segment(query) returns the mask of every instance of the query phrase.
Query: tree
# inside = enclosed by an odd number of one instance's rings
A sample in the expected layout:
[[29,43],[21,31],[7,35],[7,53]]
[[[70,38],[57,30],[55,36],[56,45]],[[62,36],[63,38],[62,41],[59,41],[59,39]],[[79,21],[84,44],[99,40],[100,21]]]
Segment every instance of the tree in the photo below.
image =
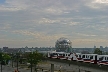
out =
[[103,52],[104,55],[108,55],[108,52]]
[[12,57],[7,54],[4,54],[4,57],[3,55],[5,63],[8,64],[8,63],[11,58]]
[[8,62],[11,58],[8,54],[2,53],[0,53],[0,61],[2,61],[2,64],[8,64]]
[[37,51],[29,54],[27,59],[30,64],[34,64],[35,68],[35,71],[37,72],[37,66],[38,62],[40,62],[42,60],[43,56],[43,54],[39,53]]
[[102,53],[102,51],[98,48],[97,47],[94,51],[94,54],[98,54],[101,55]]

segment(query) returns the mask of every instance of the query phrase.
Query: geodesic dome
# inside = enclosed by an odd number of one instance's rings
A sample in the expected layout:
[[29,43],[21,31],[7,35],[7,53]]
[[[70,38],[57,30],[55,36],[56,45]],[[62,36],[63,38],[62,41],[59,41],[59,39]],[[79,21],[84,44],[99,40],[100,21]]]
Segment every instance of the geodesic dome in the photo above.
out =
[[72,48],[71,44],[73,43],[68,39],[63,37],[61,38],[60,38],[56,41],[55,45],[56,49],[56,51],[63,52],[68,52],[68,50]]

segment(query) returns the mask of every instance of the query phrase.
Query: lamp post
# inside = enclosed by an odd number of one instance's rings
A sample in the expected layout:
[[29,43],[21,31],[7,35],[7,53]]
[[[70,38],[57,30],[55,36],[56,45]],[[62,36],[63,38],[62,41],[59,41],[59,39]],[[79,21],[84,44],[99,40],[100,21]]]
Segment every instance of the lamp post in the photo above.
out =
[[31,59],[31,72],[32,72],[32,57]]
[[3,58],[3,54],[1,52],[1,72],[2,72],[2,64]]
[[18,60],[19,62],[18,57],[19,57],[18,52],[16,56],[17,56],[17,72],[18,70]]
[[11,53],[11,54],[12,66],[13,68],[13,53]]
[[33,51],[32,49],[31,56],[31,72],[32,72],[32,63],[33,65],[32,60]]

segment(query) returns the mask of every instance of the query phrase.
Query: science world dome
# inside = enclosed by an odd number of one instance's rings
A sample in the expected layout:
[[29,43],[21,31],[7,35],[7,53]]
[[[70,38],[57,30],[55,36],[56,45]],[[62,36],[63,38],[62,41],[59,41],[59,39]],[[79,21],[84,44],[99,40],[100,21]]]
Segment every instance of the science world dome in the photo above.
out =
[[71,52],[72,47],[72,43],[69,39],[62,37],[63,38],[59,38],[56,42],[55,45],[57,53],[58,52]]

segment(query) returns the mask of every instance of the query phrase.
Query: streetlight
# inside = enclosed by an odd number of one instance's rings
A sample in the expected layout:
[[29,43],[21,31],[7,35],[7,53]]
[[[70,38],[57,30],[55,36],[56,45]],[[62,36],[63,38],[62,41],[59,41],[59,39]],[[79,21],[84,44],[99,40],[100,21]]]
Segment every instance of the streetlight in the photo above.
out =
[[32,57],[31,59],[31,72],[32,72]]
[[31,72],[32,72],[32,59],[33,49],[31,52]]
[[13,53],[11,53],[11,54],[12,66],[13,68]]
[[17,60],[17,72],[18,70],[18,66],[19,58],[17,57],[19,57],[18,53],[16,54]]
[[1,72],[2,72],[2,68],[3,56],[4,56],[1,52]]

